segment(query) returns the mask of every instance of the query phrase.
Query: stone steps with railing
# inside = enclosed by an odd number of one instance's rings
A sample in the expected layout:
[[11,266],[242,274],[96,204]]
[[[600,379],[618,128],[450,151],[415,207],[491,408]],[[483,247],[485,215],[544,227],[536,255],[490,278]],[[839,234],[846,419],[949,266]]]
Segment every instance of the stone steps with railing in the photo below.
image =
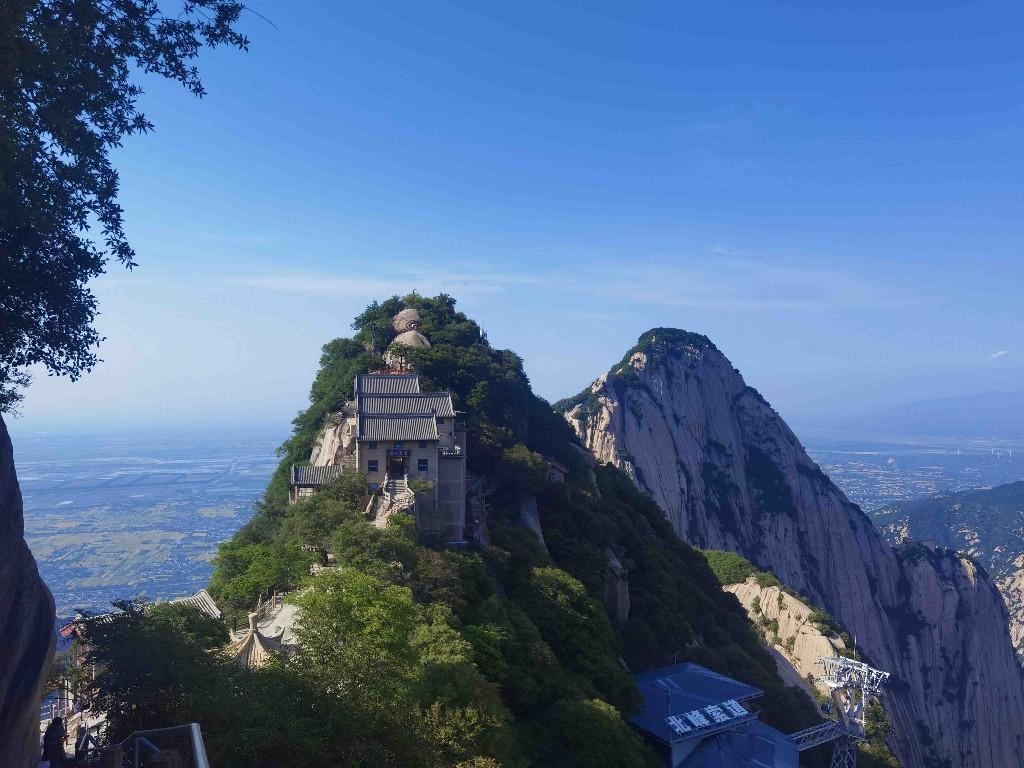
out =
[[408,510],[415,505],[415,494],[410,490],[407,476],[392,478],[386,474],[381,487],[381,492],[373,496],[367,508],[367,516],[376,527],[384,529],[391,514]]

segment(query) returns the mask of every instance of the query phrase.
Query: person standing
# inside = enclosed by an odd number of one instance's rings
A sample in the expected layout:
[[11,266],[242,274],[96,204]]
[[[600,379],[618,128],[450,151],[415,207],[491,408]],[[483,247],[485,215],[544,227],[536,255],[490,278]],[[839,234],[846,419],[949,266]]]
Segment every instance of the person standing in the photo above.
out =
[[66,756],[64,748],[66,734],[62,717],[55,717],[45,730],[43,737],[43,751],[42,758],[49,761],[50,768],[62,768]]

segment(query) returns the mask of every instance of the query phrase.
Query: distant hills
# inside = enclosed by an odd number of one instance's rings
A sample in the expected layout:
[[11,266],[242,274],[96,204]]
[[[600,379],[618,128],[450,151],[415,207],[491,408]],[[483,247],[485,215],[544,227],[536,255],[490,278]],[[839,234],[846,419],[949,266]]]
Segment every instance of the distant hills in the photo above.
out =
[[999,577],[1019,568],[1013,562],[1024,553],[1024,539],[1021,534],[1024,524],[1024,480],[989,489],[973,490],[929,498],[893,503],[871,513],[876,525],[893,544],[899,545],[911,539],[965,552],[981,564],[994,576]]
[[872,413],[847,424],[854,432],[908,436],[959,437],[1024,438],[1024,391],[1009,392],[990,392],[944,398],[918,400]]
[[1018,650],[1024,649],[1024,518],[1024,480],[989,489],[968,491],[888,505],[871,513],[877,526],[891,543],[898,545],[911,540],[923,541],[969,554],[991,574],[1003,595],[1010,614],[1011,635]]

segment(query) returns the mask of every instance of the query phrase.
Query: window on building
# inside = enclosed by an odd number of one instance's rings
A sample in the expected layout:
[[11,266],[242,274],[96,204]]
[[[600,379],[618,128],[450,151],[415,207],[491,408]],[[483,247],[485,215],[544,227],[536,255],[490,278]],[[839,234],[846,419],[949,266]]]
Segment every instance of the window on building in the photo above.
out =
[[439,424],[443,424],[446,422],[445,421],[444,417],[438,417],[437,419],[437,423]]
[[377,449],[378,447],[378,443],[376,442],[369,442],[368,444],[368,448],[371,449]]
[[378,460],[372,459],[367,461],[367,472],[378,472]]
[[420,448],[427,448],[429,445],[428,441],[419,441],[418,446]]
[[426,458],[419,458],[417,464],[418,471],[423,472],[427,472],[429,469],[429,460]]

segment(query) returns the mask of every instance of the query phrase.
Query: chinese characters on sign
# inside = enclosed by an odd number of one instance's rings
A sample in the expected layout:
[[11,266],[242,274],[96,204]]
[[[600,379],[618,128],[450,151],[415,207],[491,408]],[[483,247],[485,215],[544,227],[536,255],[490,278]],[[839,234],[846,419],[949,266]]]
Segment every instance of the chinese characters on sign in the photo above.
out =
[[711,705],[702,709],[690,711],[682,715],[671,715],[665,719],[665,724],[678,735],[683,735],[694,732],[715,724],[725,723],[733,719],[745,716],[750,713],[740,704],[734,700],[729,700],[717,705]]

